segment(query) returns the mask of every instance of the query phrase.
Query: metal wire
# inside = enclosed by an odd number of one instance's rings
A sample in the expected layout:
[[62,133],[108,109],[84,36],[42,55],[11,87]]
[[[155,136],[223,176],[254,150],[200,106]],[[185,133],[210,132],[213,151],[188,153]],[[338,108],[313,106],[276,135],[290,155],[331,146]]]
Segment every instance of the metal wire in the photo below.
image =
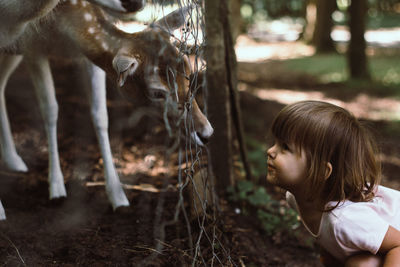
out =
[[[181,56],[189,57],[189,61],[191,68],[191,73],[185,73],[186,78],[191,76],[189,92],[182,109],[179,109],[178,88],[176,80],[176,74],[172,69],[168,69],[166,75],[171,93],[167,96],[164,107],[163,120],[169,136],[176,141],[167,148],[164,161],[167,166],[170,162],[170,158],[173,153],[178,153],[178,200],[175,206],[174,218],[170,221],[163,221],[162,215],[165,202],[165,190],[162,190],[158,200],[154,225],[155,251],[140,263],[144,266],[150,264],[162,252],[166,245],[165,235],[165,227],[180,223],[179,219],[182,215],[186,226],[189,254],[192,260],[191,266],[236,266],[230,255],[229,251],[221,241],[222,232],[219,228],[218,215],[218,201],[215,192],[213,177],[210,167],[204,168],[207,156],[209,152],[206,147],[202,147],[192,140],[191,135],[195,130],[194,122],[192,114],[192,104],[200,90],[203,95],[204,103],[203,113],[207,116],[207,91],[204,84],[200,84],[199,73],[207,68],[203,59],[204,49],[203,41],[205,32],[204,19],[204,6],[196,0],[182,0],[178,2],[179,7],[192,5],[184,25],[177,37],[171,33],[171,37],[175,42]],[[198,226],[197,233],[193,229],[191,219],[185,207],[185,201],[200,201],[200,211],[198,205],[193,205]],[[164,187],[167,187],[171,179],[177,173],[169,173],[164,180]],[[200,175],[202,188],[199,188],[194,178],[195,174]],[[176,120],[171,120],[169,114],[180,114]],[[185,199],[185,192],[190,189],[191,198]]]

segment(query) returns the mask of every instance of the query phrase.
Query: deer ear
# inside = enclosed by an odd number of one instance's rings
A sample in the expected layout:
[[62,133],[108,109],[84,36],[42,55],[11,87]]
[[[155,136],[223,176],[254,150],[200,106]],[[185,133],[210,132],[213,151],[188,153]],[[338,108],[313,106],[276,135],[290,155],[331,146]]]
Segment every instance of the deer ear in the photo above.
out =
[[154,26],[159,27],[168,32],[171,32],[180,27],[184,25],[186,17],[189,15],[194,6],[193,4],[190,5],[182,7],[177,10],[158,20],[153,24]]
[[135,71],[136,71],[139,65],[139,63],[137,59],[133,57],[124,55],[118,55],[116,56],[115,56],[112,63],[113,67],[117,73],[118,77],[117,82],[118,86],[121,87],[123,86],[128,76],[133,75]]

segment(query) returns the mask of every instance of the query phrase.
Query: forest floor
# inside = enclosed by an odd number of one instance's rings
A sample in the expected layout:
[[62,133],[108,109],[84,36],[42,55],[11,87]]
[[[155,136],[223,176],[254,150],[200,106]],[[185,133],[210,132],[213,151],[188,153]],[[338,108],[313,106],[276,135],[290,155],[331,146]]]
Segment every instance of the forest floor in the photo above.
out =
[[[19,67],[10,80],[6,93],[9,115],[17,148],[29,168],[28,173],[13,173],[0,166],[0,196],[7,214],[7,220],[0,222],[0,265],[8,266],[190,266],[193,262],[197,265],[216,266],[320,266],[317,250],[306,234],[295,237],[283,231],[280,235],[268,236],[254,217],[237,212],[237,207],[223,196],[219,201],[219,212],[200,219],[193,217],[189,211],[187,220],[181,212],[177,220],[173,221],[179,200],[178,155],[171,154],[170,162],[165,162],[166,139],[167,133],[161,122],[147,117],[135,125],[128,123],[132,115],[131,106],[113,90],[108,90],[108,105],[110,121],[110,137],[115,162],[131,206],[114,212],[108,202],[103,184],[102,162],[89,114],[89,109],[84,92],[80,91],[77,74],[72,63],[53,62],[53,71],[60,108],[58,137],[61,163],[69,198],[57,201],[48,201],[47,178],[47,142],[39,110],[29,78],[23,65]],[[345,106],[366,120],[378,133],[378,140],[382,148],[382,159],[384,170],[384,184],[400,190],[400,122],[367,117],[372,106],[379,109],[398,107],[400,99],[394,97],[351,94],[344,85],[323,85],[311,78],[282,71],[279,57],[261,61],[243,62],[238,63],[240,94],[246,133],[267,147],[269,143],[268,130],[275,115],[289,101],[312,98],[333,100]],[[309,52],[308,48],[297,43],[265,44],[266,49],[277,56],[294,56]],[[189,199],[185,192],[183,206],[190,211]],[[193,249],[188,244],[190,240],[199,241]],[[277,197],[282,195],[269,187],[270,192]],[[161,250],[156,250],[157,243],[162,245]]]

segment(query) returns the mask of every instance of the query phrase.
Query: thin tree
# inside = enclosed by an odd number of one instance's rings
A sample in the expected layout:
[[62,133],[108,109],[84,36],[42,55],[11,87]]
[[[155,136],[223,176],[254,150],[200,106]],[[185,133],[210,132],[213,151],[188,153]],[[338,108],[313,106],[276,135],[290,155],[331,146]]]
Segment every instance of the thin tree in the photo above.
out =
[[334,43],[331,37],[332,27],[333,29],[333,24],[332,13],[337,9],[336,1],[332,0],[308,0],[306,11],[306,19],[307,23],[303,33],[303,39],[307,42],[313,44],[315,47],[317,52],[323,53],[336,51]]
[[366,24],[366,17],[368,5],[366,0],[352,0],[349,9],[349,18],[350,16],[349,24],[351,39],[349,45],[347,54],[348,64],[350,75],[351,78],[360,79],[369,79],[370,77],[367,64],[366,47],[366,42],[364,37]]
[[236,129],[237,136],[239,141],[242,159],[247,174],[247,178],[251,179],[250,169],[247,160],[246,151],[243,140],[243,130],[241,119],[240,109],[238,105],[236,69],[236,58],[233,43],[229,18],[229,10],[227,0],[205,0],[205,6],[206,38],[206,49],[205,51],[207,63],[206,77],[208,93],[209,113],[209,117],[215,131],[209,146],[210,147],[211,161],[219,190],[225,191],[228,185],[234,185],[233,166],[233,137],[232,130]]
[[229,0],[228,5],[229,3],[229,20],[231,27],[231,34],[233,42],[234,43],[235,43],[237,38],[242,32],[242,26],[243,22],[241,16],[240,10],[241,6],[241,0]]

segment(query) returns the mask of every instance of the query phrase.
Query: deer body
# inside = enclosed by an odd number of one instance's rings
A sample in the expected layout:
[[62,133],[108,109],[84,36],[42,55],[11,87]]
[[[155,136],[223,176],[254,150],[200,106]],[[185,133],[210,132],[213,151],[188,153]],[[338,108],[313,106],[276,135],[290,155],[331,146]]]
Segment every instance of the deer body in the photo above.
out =
[[[123,191],[113,163],[108,137],[108,124],[105,94],[105,75],[116,81],[121,90],[138,104],[149,105],[154,99],[170,95],[168,84],[168,78],[175,78],[177,87],[177,101],[185,101],[189,86],[189,82],[186,78],[189,74],[188,64],[185,59],[181,60],[176,49],[169,41],[169,36],[160,28],[165,27],[164,23],[172,27],[179,27],[162,18],[156,25],[156,29],[149,29],[133,34],[127,34],[114,27],[100,8],[87,2],[78,0],[71,0],[62,3],[56,8],[49,22],[40,25],[38,36],[28,31],[22,36],[18,48],[23,54],[36,90],[45,122],[47,135],[49,142],[49,184],[50,198],[54,198],[66,196],[62,173],[60,168],[56,136],[56,126],[58,109],[48,60],[48,56],[72,56],[85,57],[96,65],[84,60],[83,74],[91,105],[91,112],[104,163],[107,194],[114,209],[120,206],[127,206],[129,203]],[[27,171],[26,166],[16,152],[11,136],[4,101],[4,88],[9,76],[21,60],[21,56],[2,54],[0,60],[6,62],[5,67],[0,70],[0,127],[0,141],[4,161],[11,170]],[[195,128],[193,135],[196,141],[200,144],[212,135],[213,130],[210,124],[194,100],[191,104]],[[182,16],[183,11],[178,11],[174,16]],[[168,73],[173,73],[173,77],[167,77]],[[0,202],[0,220],[2,206]]]
[[4,47],[9,45],[18,39],[18,38],[24,31],[29,24],[33,22],[37,19],[39,19],[47,14],[58,4],[59,0],[33,0],[29,1],[21,0],[2,0],[0,3],[0,47]]
[[[37,22],[40,18],[44,17],[52,11],[61,0],[0,0],[0,48],[12,45],[25,31],[27,27]],[[121,14],[121,16],[127,13],[137,11],[144,6],[144,0],[88,0],[104,8],[117,15]],[[71,3],[76,5],[77,1],[72,0]]]

